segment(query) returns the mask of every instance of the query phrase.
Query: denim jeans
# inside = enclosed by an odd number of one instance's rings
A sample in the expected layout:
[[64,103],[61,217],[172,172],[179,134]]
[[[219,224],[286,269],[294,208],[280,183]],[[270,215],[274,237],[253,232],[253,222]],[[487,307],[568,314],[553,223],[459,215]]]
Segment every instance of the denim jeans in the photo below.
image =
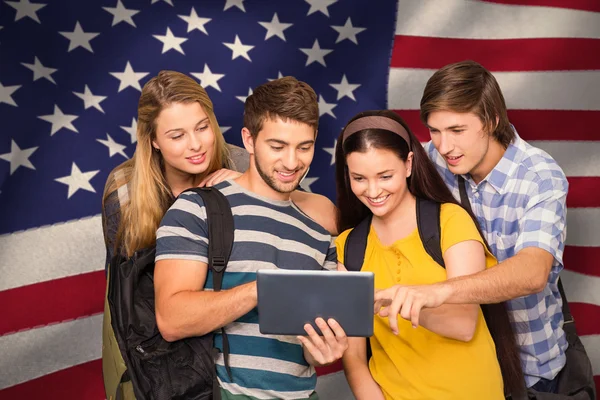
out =
[[558,377],[556,377],[552,380],[550,380],[542,378],[534,385],[531,388],[539,392],[548,393],[557,393]]

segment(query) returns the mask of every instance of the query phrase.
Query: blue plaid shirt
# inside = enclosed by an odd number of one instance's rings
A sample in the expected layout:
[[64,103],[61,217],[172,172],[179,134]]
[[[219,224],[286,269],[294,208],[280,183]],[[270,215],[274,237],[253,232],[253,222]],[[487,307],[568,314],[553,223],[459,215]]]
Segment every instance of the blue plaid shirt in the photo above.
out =
[[[554,256],[553,266],[546,286],[542,292],[508,301],[509,315],[517,335],[527,386],[531,387],[542,378],[552,380],[564,366],[567,343],[563,329],[562,301],[557,285],[558,276],[563,267],[563,253],[566,236],[566,201],[568,182],[563,172],[556,162],[545,152],[528,144],[517,135],[514,141],[510,144],[501,160],[485,179],[477,185],[468,174],[462,177],[466,180],[466,191],[475,214],[488,242],[499,262],[510,258],[526,247],[536,247],[546,250]],[[444,159],[430,141],[424,147],[456,199],[460,199],[457,176],[450,172]]]

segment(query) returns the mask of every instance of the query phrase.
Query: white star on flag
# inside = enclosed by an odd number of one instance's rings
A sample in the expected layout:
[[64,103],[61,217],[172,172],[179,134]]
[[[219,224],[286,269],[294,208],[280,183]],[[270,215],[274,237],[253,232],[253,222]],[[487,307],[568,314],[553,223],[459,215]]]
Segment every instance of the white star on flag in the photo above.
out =
[[221,89],[218,83],[219,80],[223,78],[226,74],[219,74],[213,73],[210,69],[206,63],[203,72],[199,73],[192,73],[190,74],[200,81],[200,85],[205,89],[212,87],[221,92]]
[[243,2],[245,0],[226,0],[226,5],[225,3],[224,11],[234,6],[238,8],[244,12],[246,12],[245,9]]
[[67,197],[68,199],[75,193],[80,189],[89,191],[94,193],[96,192],[89,182],[100,170],[90,171],[85,173],[81,171],[74,161],[72,165],[71,175],[66,176],[54,179],[56,181],[62,183],[68,186],[68,193]]
[[136,27],[135,23],[132,18],[134,16],[140,12],[139,10],[129,9],[125,8],[121,0],[118,0],[116,7],[101,7],[106,11],[112,14],[113,16],[112,26],[114,26],[121,22],[125,22],[129,24],[134,27]]
[[120,83],[118,91],[119,92],[130,86],[137,90],[141,92],[141,87],[139,81],[149,74],[148,72],[137,73],[133,70],[129,61],[128,61],[125,68],[124,72],[110,72],[111,75],[120,80]]
[[12,95],[15,91],[19,89],[22,85],[5,86],[4,87],[0,81],[0,103],[5,103],[14,106],[18,106],[16,102],[13,100]]
[[335,118],[337,118],[336,117],[333,112],[333,108],[337,107],[337,104],[333,103],[327,103],[321,94],[319,96],[318,106],[319,110],[319,116],[321,116],[325,114],[327,114]]
[[222,134],[223,134],[231,129],[231,126],[219,126],[219,128]]
[[126,147],[125,145],[122,145],[114,141],[111,136],[107,133],[107,140],[100,139],[96,139],[96,140],[104,145],[108,148],[109,152],[109,157],[111,157],[115,155],[115,154],[119,154],[126,158],[126,159],[130,159],[124,151]]
[[335,163],[335,153],[337,145],[337,138],[336,140],[335,138],[333,147],[329,148],[324,148],[322,149],[331,155],[331,159],[330,166],[334,165]]
[[244,96],[237,96],[235,97],[243,103],[245,103],[246,99],[253,93],[252,88],[249,88],[248,93],[248,95]]
[[352,26],[351,18],[349,16],[344,26],[330,26],[338,32],[338,37],[336,41],[336,44],[343,40],[347,39],[351,41],[356,44],[358,43],[356,36],[359,33],[366,30],[366,28],[356,27]]
[[268,81],[272,81],[276,79],[280,79],[284,76],[283,75],[280,71],[278,71],[278,74],[277,78],[269,78]]
[[333,51],[332,49],[321,49],[317,38],[314,42],[312,48],[300,48],[300,50],[308,56],[305,66],[307,66],[314,62],[317,62],[324,66],[326,66],[325,62],[324,57],[325,56]]
[[162,54],[172,49],[177,51],[185,55],[184,51],[181,47],[181,44],[188,40],[187,38],[183,37],[178,37],[174,36],[172,32],[168,26],[165,35],[153,35],[153,37],[157,39],[163,43]]
[[41,78],[45,78],[51,82],[55,84],[57,83],[54,80],[51,75],[58,70],[57,69],[44,67],[41,63],[37,57],[34,57],[34,64],[22,63],[21,64],[34,72],[33,82]]
[[84,108],[87,109],[93,107],[100,111],[103,113],[105,113],[100,104],[102,101],[106,99],[106,96],[97,96],[93,94],[87,85],[85,85],[84,93],[73,92],[77,97],[81,98],[84,102]]
[[130,135],[131,139],[131,143],[135,143],[137,140],[137,122],[136,118],[132,118],[132,122],[131,126],[127,127],[128,126],[119,126],[124,130]]
[[284,31],[294,24],[288,23],[280,23],[277,13],[275,13],[271,21],[272,22],[257,22],[267,30],[265,38],[265,41],[274,36],[280,37],[284,41],[286,41]]
[[244,45],[239,38],[238,35],[236,35],[233,43],[222,43],[227,47],[232,50],[232,60],[233,60],[239,57],[243,57],[249,61],[251,61],[250,56],[249,58],[248,52],[256,46],[248,45]]
[[101,33],[95,33],[87,32],[89,33],[84,32],[79,22],[77,21],[73,32],[58,32],[63,36],[69,39],[69,43],[68,52],[72,51],[78,47],[82,47],[89,51],[93,54],[93,50],[89,42]]
[[39,23],[41,23],[37,15],[37,11],[46,6],[47,4],[36,3],[32,3],[28,0],[20,0],[19,2],[13,1],[4,1],[16,10],[15,22],[23,18],[28,17]]
[[21,166],[35,170],[35,168],[31,162],[30,163],[29,158],[39,147],[34,147],[26,149],[21,149],[14,140],[11,140],[11,149],[10,153],[1,154],[0,159],[10,162],[10,176]]
[[[168,4],[172,6],[174,6],[174,3],[173,5],[172,0],[161,0],[163,1]],[[160,1],[160,0],[152,0],[151,4],[154,4]]]
[[300,184],[301,187],[308,192],[312,192],[311,188],[310,186],[319,179],[318,177],[314,178],[310,177],[305,177]]
[[51,137],[60,129],[65,128],[78,133],[77,129],[73,126],[72,122],[79,117],[75,115],[64,114],[56,104],[54,107],[54,114],[50,115],[39,116],[37,117],[41,119],[51,123]]
[[339,100],[345,96],[346,96],[355,101],[356,101],[353,91],[357,89],[357,88],[361,86],[360,84],[350,84],[347,79],[344,73],[342,80],[339,84],[329,84],[338,92],[336,100]]
[[196,29],[202,32],[207,35],[209,35],[204,25],[211,21],[211,18],[203,18],[198,16],[196,12],[194,7],[192,7],[191,12],[189,16],[183,15],[178,15],[178,17],[187,22],[188,26],[187,31],[188,33]]
[[319,11],[321,12],[328,17],[329,17],[329,13],[328,8],[330,6],[337,2],[337,0],[305,0],[310,6],[307,16]]

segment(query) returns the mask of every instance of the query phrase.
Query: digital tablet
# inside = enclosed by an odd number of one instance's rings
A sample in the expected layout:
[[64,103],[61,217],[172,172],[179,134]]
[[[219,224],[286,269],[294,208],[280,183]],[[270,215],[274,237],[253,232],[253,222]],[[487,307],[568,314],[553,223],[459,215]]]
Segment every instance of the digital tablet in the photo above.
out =
[[309,322],[318,334],[322,334],[314,322],[318,316],[324,319],[333,318],[342,326],[347,336],[362,337],[369,337],[373,335],[374,310],[374,274],[369,272],[286,270],[257,270],[258,312],[260,332],[264,334],[291,335],[307,336],[303,326]]

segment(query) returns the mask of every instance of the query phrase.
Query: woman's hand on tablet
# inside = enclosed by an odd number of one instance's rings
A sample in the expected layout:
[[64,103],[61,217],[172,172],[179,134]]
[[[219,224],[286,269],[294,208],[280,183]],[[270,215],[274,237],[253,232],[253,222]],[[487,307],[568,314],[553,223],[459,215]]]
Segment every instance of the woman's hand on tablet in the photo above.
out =
[[348,347],[348,339],[342,327],[334,319],[330,319],[326,322],[321,318],[316,318],[315,323],[324,335],[320,337],[311,324],[306,324],[304,328],[309,337],[297,336],[302,344],[305,358],[309,364],[319,367],[330,364],[342,358],[344,353]]

